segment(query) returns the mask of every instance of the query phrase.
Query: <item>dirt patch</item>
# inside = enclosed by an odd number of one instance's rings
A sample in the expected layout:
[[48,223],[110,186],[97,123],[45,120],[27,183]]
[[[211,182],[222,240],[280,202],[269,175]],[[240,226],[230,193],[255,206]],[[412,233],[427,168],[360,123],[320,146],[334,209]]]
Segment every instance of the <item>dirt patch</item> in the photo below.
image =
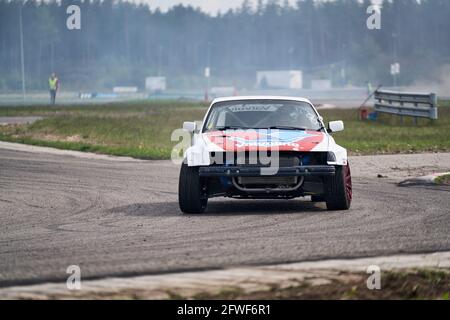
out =
[[307,281],[286,288],[272,287],[270,290],[244,294],[240,289],[231,290],[233,289],[224,290],[218,294],[214,295],[206,294],[197,294],[193,299],[249,299],[254,300],[279,299],[284,300],[295,299],[310,300],[333,299],[333,300],[348,299],[387,299],[391,300],[398,299],[441,299],[448,300],[450,289],[450,273],[441,271],[425,270],[418,270],[414,271],[394,272],[393,271],[385,273],[381,279],[381,290],[369,290],[366,284],[367,274],[342,273],[334,279],[332,279],[327,283],[318,285]]
[[399,167],[395,166],[390,168],[392,171],[401,172],[410,177],[413,176],[423,176],[433,172],[438,168],[435,166],[427,166],[407,167]]
[[43,119],[43,117],[27,116],[23,117],[0,117],[0,125],[15,125],[30,124]]
[[270,285],[260,284],[257,289],[248,290],[245,286],[224,286],[217,289],[206,289],[210,291],[200,291],[189,288],[178,288],[153,290],[140,288],[131,288],[118,289],[106,288],[94,292],[84,291],[74,291],[70,293],[47,294],[43,293],[26,294],[24,293],[14,298],[19,299],[78,299],[113,300],[118,299],[133,300],[162,299],[183,300],[187,299],[200,300],[381,300],[449,300],[450,286],[450,270],[444,269],[408,269],[383,272],[381,278],[381,289],[368,290],[367,283],[368,274],[343,271],[334,273],[330,272],[324,273],[323,276],[300,279],[293,278],[287,283]]
[[[89,143],[98,144],[98,142],[91,139],[86,135],[84,136],[78,134],[69,136],[65,136],[52,134],[46,134],[36,133],[31,136],[32,139],[44,141],[63,142]],[[22,136],[18,135],[17,138],[21,137]]]
[[352,175],[360,177],[372,177],[374,178],[380,175],[384,178],[388,178],[396,180],[402,180],[407,178],[424,176],[438,172],[446,172],[450,170],[450,153],[421,153],[417,154],[405,154],[389,155],[367,156],[350,157],[349,161],[352,168]]
[[67,137],[63,140],[65,141],[72,142],[79,142],[83,141],[83,138],[79,135],[74,135],[72,136]]

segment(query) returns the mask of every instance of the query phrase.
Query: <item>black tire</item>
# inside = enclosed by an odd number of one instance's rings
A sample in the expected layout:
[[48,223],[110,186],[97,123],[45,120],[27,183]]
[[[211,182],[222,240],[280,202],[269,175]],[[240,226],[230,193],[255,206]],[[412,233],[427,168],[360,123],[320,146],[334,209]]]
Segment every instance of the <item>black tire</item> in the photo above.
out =
[[350,168],[348,164],[345,166],[336,166],[335,175],[330,177],[325,180],[325,199],[328,210],[347,210],[350,208],[352,199],[352,186]]
[[184,161],[180,171],[179,184],[178,197],[180,210],[185,213],[203,213],[205,210],[207,205],[208,199],[207,195],[204,189],[203,181],[199,176],[198,167],[189,167]]
[[318,195],[315,195],[311,196],[311,201],[314,202],[324,202],[325,200],[324,196]]

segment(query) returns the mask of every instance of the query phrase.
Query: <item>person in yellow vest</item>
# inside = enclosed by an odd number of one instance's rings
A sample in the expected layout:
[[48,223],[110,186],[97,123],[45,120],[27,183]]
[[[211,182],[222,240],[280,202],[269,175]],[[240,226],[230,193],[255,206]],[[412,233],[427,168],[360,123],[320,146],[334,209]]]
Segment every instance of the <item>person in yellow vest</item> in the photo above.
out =
[[54,105],[56,100],[56,94],[59,88],[59,81],[55,73],[52,73],[48,81],[49,83],[50,96],[51,100],[51,104]]

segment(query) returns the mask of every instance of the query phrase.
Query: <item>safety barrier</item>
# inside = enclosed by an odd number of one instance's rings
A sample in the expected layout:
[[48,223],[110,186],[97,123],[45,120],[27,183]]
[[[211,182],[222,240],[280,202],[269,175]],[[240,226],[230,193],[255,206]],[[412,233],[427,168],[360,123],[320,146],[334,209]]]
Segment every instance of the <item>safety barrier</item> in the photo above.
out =
[[438,107],[436,94],[432,93],[426,94],[422,93],[400,92],[377,90],[374,95],[375,101],[375,112],[392,114],[400,116],[407,116],[414,117],[416,122],[418,117],[427,118],[434,120],[438,120]]

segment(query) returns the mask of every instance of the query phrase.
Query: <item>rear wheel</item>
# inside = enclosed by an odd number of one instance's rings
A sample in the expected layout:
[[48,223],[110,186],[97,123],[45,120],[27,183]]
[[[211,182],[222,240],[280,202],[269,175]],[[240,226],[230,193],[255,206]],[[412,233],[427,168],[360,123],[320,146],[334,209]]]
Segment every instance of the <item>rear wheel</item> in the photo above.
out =
[[349,209],[351,204],[352,198],[352,184],[350,168],[349,163],[345,166],[336,166],[335,175],[330,177],[326,179],[325,184],[325,199],[328,210],[345,210]]
[[183,162],[180,173],[179,182],[179,190],[178,194],[179,202],[179,206],[182,212],[187,213],[203,213],[205,210],[207,205],[208,199],[206,191],[206,187],[203,180],[199,176],[198,167],[190,167],[185,163]]

